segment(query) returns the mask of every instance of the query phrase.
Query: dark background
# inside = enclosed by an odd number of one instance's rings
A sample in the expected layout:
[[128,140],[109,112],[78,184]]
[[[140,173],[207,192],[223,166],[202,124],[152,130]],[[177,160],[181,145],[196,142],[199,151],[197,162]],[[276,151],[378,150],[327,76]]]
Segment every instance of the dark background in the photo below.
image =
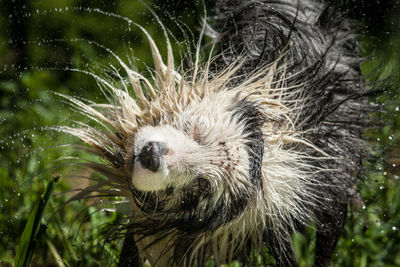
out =
[[[202,2],[162,0],[146,1],[121,0],[113,1],[90,1],[64,0],[55,1],[2,0],[0,4],[0,265],[13,262],[15,250],[32,206],[39,196],[48,180],[60,172],[51,166],[63,165],[58,159],[72,152],[67,148],[60,149],[54,145],[77,141],[71,138],[49,131],[46,127],[66,124],[78,116],[52,92],[58,92],[101,102],[105,98],[90,75],[68,69],[88,70],[103,75],[110,64],[116,65],[115,59],[103,49],[88,40],[94,41],[110,49],[126,61],[133,56],[137,58],[136,65],[139,70],[146,71],[146,65],[151,66],[151,57],[147,43],[142,33],[121,19],[98,13],[96,9],[120,15],[144,26],[161,47],[164,41],[163,34],[152,12],[154,12],[175,37],[174,50],[179,61],[179,47],[196,42],[199,35],[200,19],[205,16]],[[345,233],[339,243],[334,260],[334,266],[400,266],[400,196],[399,192],[400,160],[400,91],[399,87],[400,39],[400,2],[393,0],[369,1],[332,1],[331,2],[340,3],[341,9],[356,22],[360,50],[365,60],[362,64],[362,70],[367,80],[372,84],[380,81],[387,89],[370,102],[381,107],[381,112],[370,116],[381,125],[366,132],[365,139],[376,146],[370,151],[377,159],[366,166],[366,175],[360,180],[359,189],[365,201],[364,206],[349,213]],[[47,210],[46,221],[49,227],[33,258],[34,266],[57,265],[55,259],[59,255],[67,266],[89,266],[114,263],[119,254],[120,240],[104,245],[98,242],[105,235],[101,227],[105,222],[121,220],[118,215],[108,212],[100,212],[90,203],[77,201],[64,206],[68,194],[59,193],[75,188],[74,184],[64,179],[58,184],[56,194]],[[296,250],[301,266],[310,266],[313,252],[313,241],[314,231],[310,228],[307,235],[294,235]],[[205,1],[206,8],[211,11],[212,1]],[[212,11],[207,13],[212,23]]]

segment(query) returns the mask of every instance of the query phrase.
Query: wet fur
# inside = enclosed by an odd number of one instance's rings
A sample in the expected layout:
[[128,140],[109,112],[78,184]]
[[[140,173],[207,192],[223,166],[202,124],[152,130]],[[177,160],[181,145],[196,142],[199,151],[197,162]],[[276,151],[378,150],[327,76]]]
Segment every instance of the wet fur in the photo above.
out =
[[[131,222],[121,257],[121,265],[127,261],[136,266],[146,259],[155,266],[201,266],[213,255],[217,265],[236,260],[248,265],[256,264],[248,257],[253,252],[263,253],[265,246],[269,248],[279,266],[296,265],[291,245],[291,234],[315,221],[318,227],[315,265],[327,267],[345,221],[347,206],[350,200],[357,197],[353,179],[361,172],[364,147],[361,137],[367,110],[364,85],[359,68],[360,59],[351,26],[335,9],[318,2],[278,0],[274,1],[217,1],[215,8],[215,32],[210,32],[216,39],[219,50],[215,59],[199,64],[199,54],[194,55],[194,67],[189,72],[175,68],[171,47],[167,37],[168,56],[165,63],[161,57],[156,44],[143,28],[138,25],[147,35],[154,61],[153,79],[148,79],[130,68],[116,56],[129,79],[129,85],[121,77],[121,84],[93,75],[110,101],[106,104],[87,103],[64,95],[76,109],[98,123],[97,128],[83,124],[73,127],[64,126],[56,129],[77,136],[89,145],[86,150],[102,158],[104,163],[91,163],[86,166],[104,175],[105,179],[84,190],[80,197],[95,191],[126,197],[131,207]],[[163,132],[185,156],[176,168],[180,176],[159,190],[142,190],[135,186],[135,165],[141,133],[146,126],[149,132]],[[186,143],[180,147],[179,140]]]

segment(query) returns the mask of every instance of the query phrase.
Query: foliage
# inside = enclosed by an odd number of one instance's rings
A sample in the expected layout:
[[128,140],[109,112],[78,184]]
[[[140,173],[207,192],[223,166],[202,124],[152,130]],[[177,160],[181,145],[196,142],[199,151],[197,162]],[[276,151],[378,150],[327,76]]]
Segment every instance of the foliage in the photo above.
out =
[[56,177],[48,184],[43,195],[35,204],[31,213],[29,217],[23,233],[20,240],[17,251],[16,250],[15,265],[18,267],[22,267],[29,266],[32,257],[37,243],[40,239],[42,235],[46,230],[47,226],[41,223],[43,214],[46,207],[54,190],[54,188],[60,177]]
[[[0,47],[0,261],[0,265],[14,262],[19,240],[44,187],[55,176],[62,175],[55,191],[55,195],[45,211],[43,219],[49,227],[38,241],[32,260],[32,266],[52,265],[79,266],[95,266],[116,264],[121,247],[121,240],[113,240],[107,243],[101,241],[108,237],[107,222],[122,223],[125,217],[109,211],[106,202],[99,206],[95,200],[67,202],[76,189],[87,185],[88,181],[77,181],[61,174],[82,173],[81,169],[69,165],[69,156],[88,158],[61,144],[76,143],[78,140],[51,130],[52,126],[70,124],[78,118],[55,92],[81,97],[99,102],[103,101],[104,97],[92,78],[79,70],[88,70],[98,73],[116,63],[112,56],[101,46],[107,47],[126,60],[136,57],[135,66],[144,71],[151,62],[148,46],[142,33],[121,19],[112,16],[111,12],[128,18],[144,26],[160,45],[164,42],[162,33],[150,7],[154,10],[175,37],[173,50],[179,55],[179,46],[186,46],[185,39],[196,42],[200,18],[204,15],[201,5],[194,2],[154,1],[124,0],[114,1],[93,1],[89,3],[80,0],[40,1],[0,1],[0,30]],[[383,18],[378,16],[375,21],[386,21],[381,32],[368,31],[368,26],[375,23],[373,16],[362,20],[367,30],[360,40],[363,55],[369,59],[361,66],[370,83],[380,80],[381,84],[388,85],[386,91],[378,95],[372,102],[381,107],[381,111],[372,116],[372,120],[381,122],[380,126],[366,132],[366,140],[376,146],[370,150],[375,157],[367,167],[366,173],[358,186],[365,203],[361,208],[354,208],[348,215],[348,222],[335,254],[334,266],[400,266],[400,197],[398,193],[400,178],[400,152],[399,148],[400,126],[399,53],[396,49],[400,46],[400,36],[392,32],[396,14]],[[315,232],[311,227],[304,236],[297,233],[294,237],[296,251],[300,266],[311,266],[313,256]],[[195,30],[193,36],[185,37],[178,24]],[[110,12],[102,15],[95,8]],[[239,266],[234,262],[229,266]]]

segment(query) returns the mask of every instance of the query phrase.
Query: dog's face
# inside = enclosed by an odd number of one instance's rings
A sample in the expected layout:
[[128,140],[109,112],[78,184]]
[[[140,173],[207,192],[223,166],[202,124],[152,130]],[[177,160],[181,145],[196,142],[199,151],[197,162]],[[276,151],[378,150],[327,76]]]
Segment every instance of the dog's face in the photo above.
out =
[[250,181],[249,168],[249,157],[253,157],[248,148],[248,135],[245,131],[246,123],[238,113],[247,111],[235,109],[235,101],[228,95],[221,93],[191,104],[180,111],[165,114],[169,118],[161,118],[162,123],[154,126],[147,125],[139,128],[135,136],[132,163],[132,184],[138,189],[144,191],[154,191],[163,190],[168,187],[181,188],[195,179],[201,179],[203,185],[208,183],[219,189],[223,189],[225,182],[236,186],[234,190],[241,190],[241,186],[247,187]]
[[[143,194],[153,194],[168,200],[164,204],[182,212],[188,211],[193,218],[204,220],[210,227],[210,222],[216,214],[222,214],[221,222],[214,221],[215,225],[234,218],[241,213],[251,199],[260,183],[263,151],[263,139],[260,128],[263,122],[262,118],[254,104],[245,99],[239,99],[238,96],[228,91],[221,91],[183,106],[176,111],[164,112],[153,125],[144,125],[138,129],[133,138],[133,143],[127,165],[131,167],[130,177],[133,187]],[[217,210],[223,207],[224,211]]]

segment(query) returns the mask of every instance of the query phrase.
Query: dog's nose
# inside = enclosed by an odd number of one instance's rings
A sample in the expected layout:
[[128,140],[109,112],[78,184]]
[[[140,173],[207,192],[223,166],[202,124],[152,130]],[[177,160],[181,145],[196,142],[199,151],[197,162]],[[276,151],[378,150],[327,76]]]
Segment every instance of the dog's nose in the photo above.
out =
[[168,153],[168,149],[166,145],[166,144],[159,142],[148,142],[142,149],[138,157],[140,163],[141,163],[142,167],[152,171],[155,172],[159,169],[161,162],[161,158]]

